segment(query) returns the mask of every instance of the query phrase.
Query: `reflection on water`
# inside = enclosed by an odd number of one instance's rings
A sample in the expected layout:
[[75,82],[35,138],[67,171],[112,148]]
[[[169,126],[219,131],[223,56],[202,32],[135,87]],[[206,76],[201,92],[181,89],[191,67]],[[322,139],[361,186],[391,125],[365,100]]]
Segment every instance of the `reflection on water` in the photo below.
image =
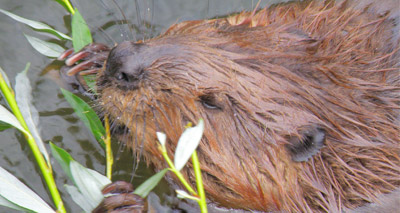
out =
[[[24,33],[45,39],[50,39],[11,19],[0,13],[0,65],[6,72],[13,83],[16,75],[22,70],[27,62],[31,62],[29,75],[33,89],[34,104],[40,113],[41,136],[45,142],[51,141],[65,149],[77,160],[84,165],[103,173],[105,160],[102,151],[88,131],[73,113],[73,111],[60,93],[56,69],[60,66],[61,62],[54,62],[36,52],[29,44],[23,35]],[[185,20],[190,20],[216,17],[243,10],[251,10],[258,1],[244,0],[212,0],[206,1],[190,0],[118,1],[118,6],[112,1],[86,0],[88,1],[72,1],[87,21],[93,33],[94,41],[111,45],[126,40],[148,39],[166,30],[171,24]],[[52,203],[43,184],[40,174],[30,150],[21,134],[17,130],[10,129],[0,133],[0,165],[15,175],[40,195],[47,203]],[[1,8],[30,19],[44,22],[63,32],[70,33],[69,28],[65,26],[70,22],[67,12],[53,0],[1,0],[0,4]],[[114,179],[125,180],[129,181],[132,176],[132,159],[128,150],[117,154],[114,171]],[[67,207],[68,212],[79,212],[80,210],[72,201],[62,187],[65,183],[70,183],[58,165],[54,164],[55,177]],[[141,182],[153,172],[143,166],[138,171],[134,181]],[[121,150],[119,144],[114,144],[114,151]],[[262,1],[260,5],[270,4],[274,1]],[[158,187],[157,192],[166,191],[165,187]],[[60,43],[66,47],[72,47],[71,43]],[[0,206],[0,212],[9,211]],[[0,103],[4,105],[4,101],[0,99]]]

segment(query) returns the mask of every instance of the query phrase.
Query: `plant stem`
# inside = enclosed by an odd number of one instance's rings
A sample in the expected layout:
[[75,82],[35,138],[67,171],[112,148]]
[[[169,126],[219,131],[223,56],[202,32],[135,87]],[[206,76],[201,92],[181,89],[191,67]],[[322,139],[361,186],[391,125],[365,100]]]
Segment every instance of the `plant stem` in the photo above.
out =
[[192,155],[192,160],[194,172],[195,174],[197,189],[200,199],[198,202],[199,206],[202,213],[206,213],[208,212],[207,207],[205,194],[203,185],[202,181],[200,165],[196,150],[194,151]]
[[165,146],[162,146],[161,150],[162,152],[162,154],[165,159],[171,170],[178,178],[188,191],[194,195],[198,196],[197,195],[197,194],[194,190],[188,183],[183,176],[175,167],[173,163],[169,157],[166,150]]
[[106,137],[104,141],[106,146],[106,174],[107,178],[111,180],[112,176],[113,155],[112,152],[111,143],[110,128],[109,123],[108,116],[105,116],[105,123]]
[[70,13],[73,15],[74,15],[75,11],[72,6],[70,2],[68,1],[70,0],[62,0],[63,3],[65,3],[65,5]]
[[18,107],[16,102],[15,97],[12,91],[8,86],[0,72],[0,88],[9,106],[20,123],[21,125],[29,134],[23,132],[24,135],[32,151],[41,171],[55,204],[58,212],[62,213],[66,212],[64,205],[55,183],[52,171],[50,166],[50,162],[46,162],[29,130],[29,129]]

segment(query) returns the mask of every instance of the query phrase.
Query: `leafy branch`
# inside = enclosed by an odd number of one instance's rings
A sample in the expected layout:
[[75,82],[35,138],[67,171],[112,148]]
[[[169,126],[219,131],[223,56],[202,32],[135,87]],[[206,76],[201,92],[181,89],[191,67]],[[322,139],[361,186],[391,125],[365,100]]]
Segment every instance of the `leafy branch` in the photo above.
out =
[[[166,135],[163,133],[157,132],[157,137],[160,144],[159,149],[161,152],[169,167],[170,171],[174,173],[183,185],[192,195],[190,195],[183,191],[177,190],[178,195],[182,198],[192,199],[198,202],[200,209],[202,213],[207,212],[206,199],[204,189],[202,182],[200,165],[196,150],[201,140],[204,130],[204,121],[200,119],[197,126],[193,127],[189,123],[189,127],[184,131],[179,139],[175,152],[174,159],[174,164],[171,160],[168,155],[166,147]],[[183,175],[180,171],[186,164],[190,157],[192,158],[192,162],[195,175],[196,184],[197,188],[197,193],[186,180]]]
[[[35,139],[31,132],[37,131],[33,123],[29,128],[25,119],[21,112],[15,97],[15,93],[7,83],[4,76],[5,76],[4,72],[0,72],[0,89],[13,113],[14,114],[9,113],[7,109],[2,106],[1,107],[4,117],[1,121],[11,124],[22,132],[28,143],[28,144],[32,151],[41,171],[52,197],[55,204],[58,212],[66,212],[65,208],[55,182],[54,179],[50,161],[47,152],[42,143],[40,138]],[[28,102],[23,109],[27,112],[29,112],[25,114],[30,114],[34,113],[34,110],[28,108],[30,100],[27,96],[20,98],[16,97],[20,100],[19,105],[24,102]],[[26,73],[29,67],[28,63],[25,70],[16,77],[24,79],[20,81],[25,83],[30,81],[27,78]],[[16,95],[20,97],[22,94],[26,93],[30,94],[30,85],[29,88],[24,87],[26,90],[19,89]],[[21,88],[20,85],[22,85],[17,83],[16,88]],[[42,148],[41,150],[39,147],[39,143]],[[30,116],[26,116],[29,120]]]

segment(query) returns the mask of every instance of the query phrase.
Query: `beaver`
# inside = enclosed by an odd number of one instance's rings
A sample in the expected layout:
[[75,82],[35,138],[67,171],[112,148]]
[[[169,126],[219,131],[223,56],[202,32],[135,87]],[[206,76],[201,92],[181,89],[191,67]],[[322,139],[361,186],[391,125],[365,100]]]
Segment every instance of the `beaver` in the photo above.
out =
[[[381,6],[390,3],[360,5],[351,1],[338,2],[330,1],[303,1],[275,5],[268,8],[235,14],[224,18],[205,20],[187,21],[173,25],[160,36],[144,41],[125,41],[110,49],[105,45],[93,43],[77,54],[65,53],[60,58],[68,58],[66,62],[69,76],[81,72],[97,72],[97,102],[100,107],[99,114],[109,116],[116,131],[137,155],[143,155],[144,160],[159,170],[165,168],[166,164],[158,148],[156,132],[163,132],[168,136],[167,148],[171,157],[180,135],[188,122],[196,123],[201,117],[204,121],[204,134],[198,149],[205,190],[209,201],[223,207],[247,210],[297,212],[338,212],[348,208],[352,209],[376,201],[377,195],[388,193],[400,186],[400,175],[399,113],[400,105],[400,45],[396,4],[389,10],[384,10]],[[181,171],[193,185],[194,175],[190,163]],[[83,63],[74,64],[83,58]]]

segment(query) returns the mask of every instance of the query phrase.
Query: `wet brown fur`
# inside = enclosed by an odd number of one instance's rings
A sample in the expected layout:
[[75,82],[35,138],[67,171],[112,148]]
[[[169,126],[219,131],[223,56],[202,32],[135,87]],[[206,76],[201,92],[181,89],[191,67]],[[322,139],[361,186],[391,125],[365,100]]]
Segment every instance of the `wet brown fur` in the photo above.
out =
[[[222,206],[251,210],[272,211],[279,210],[295,212],[306,211],[340,211],[343,207],[354,208],[373,201],[378,194],[389,192],[400,186],[399,105],[400,101],[399,52],[399,42],[392,33],[394,23],[387,14],[374,14],[366,10],[354,10],[345,3],[319,2],[286,3],[256,12],[246,12],[226,18],[185,22],[174,25],[159,37],[146,41],[149,56],[155,59],[145,68],[145,75],[136,89],[121,89],[115,79],[106,72],[100,73],[98,83],[101,96],[99,103],[116,124],[127,127],[126,140],[135,153],[142,153],[146,160],[158,169],[165,168],[165,163],[157,147],[155,131],[166,132],[170,157],[184,128],[188,121],[195,123],[202,117],[205,122],[204,136],[198,149],[208,198]],[[324,146],[319,153],[307,162],[293,162],[285,147],[287,137],[299,134],[299,129],[308,125],[316,125],[324,128],[327,134]],[[202,97],[211,97],[218,108],[209,110],[202,102]],[[194,180],[190,165],[182,171],[189,179]]]

